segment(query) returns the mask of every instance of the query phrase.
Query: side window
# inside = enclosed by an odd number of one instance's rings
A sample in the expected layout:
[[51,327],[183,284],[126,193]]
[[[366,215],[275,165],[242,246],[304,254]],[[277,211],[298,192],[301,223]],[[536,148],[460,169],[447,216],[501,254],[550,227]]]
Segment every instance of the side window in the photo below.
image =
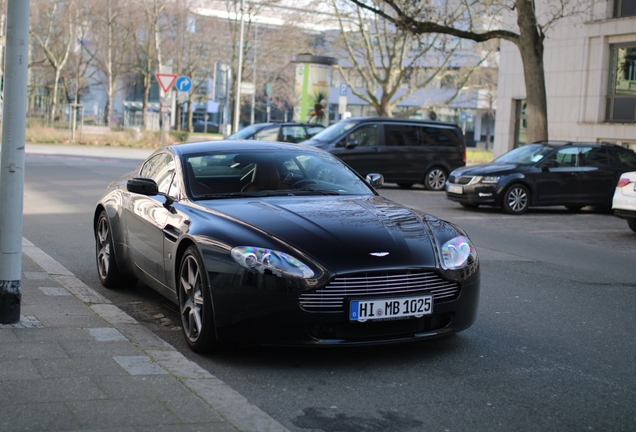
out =
[[349,136],[349,140],[355,139],[358,142],[358,146],[378,146],[377,125],[367,125],[359,128],[352,132]]
[[420,129],[421,138],[425,145],[430,146],[451,146],[457,144],[457,140],[456,135],[454,130],[446,128],[442,128],[426,126]]
[[410,125],[384,125],[385,135],[385,141],[386,145],[395,146],[393,145],[406,146],[414,146],[421,145],[418,132],[419,127]]
[[547,160],[551,162],[556,162],[562,167],[574,167],[578,166],[578,159],[580,148],[576,147],[566,147],[568,148],[563,148],[554,153],[551,154]]
[[139,176],[146,178],[152,178],[157,169],[157,167],[161,165],[161,160],[167,155],[163,154],[159,154],[145,162],[140,171]]
[[622,147],[617,147],[616,150],[618,157],[620,161],[621,165],[632,169],[636,169],[636,152],[628,149],[620,148]]
[[266,128],[258,132],[254,135],[254,139],[256,140],[271,141],[278,141],[278,132],[279,128],[277,126],[273,126],[273,127]]
[[602,147],[582,147],[580,155],[580,166],[606,167],[612,165],[612,160],[606,148]]
[[281,131],[282,137],[282,141],[287,142],[294,143],[298,143],[303,141],[307,139],[305,128],[302,126],[283,126]]
[[143,177],[152,179],[157,183],[159,191],[167,194],[170,192],[170,188],[173,178],[175,168],[175,164],[172,156],[166,153],[162,153],[147,161],[143,166],[140,172],[140,176]]
[[310,125],[306,126],[306,129],[308,137],[312,137],[325,129],[323,126],[313,125]]

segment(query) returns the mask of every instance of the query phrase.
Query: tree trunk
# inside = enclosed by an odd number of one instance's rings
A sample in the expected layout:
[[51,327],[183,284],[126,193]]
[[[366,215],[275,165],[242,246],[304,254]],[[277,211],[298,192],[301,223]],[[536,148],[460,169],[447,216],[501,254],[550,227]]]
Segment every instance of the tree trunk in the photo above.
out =
[[150,92],[150,84],[144,84],[143,92],[142,113],[142,130],[149,130],[148,117],[149,94]]
[[393,117],[391,101],[383,88],[383,92],[379,102],[379,105],[375,106],[378,116],[383,117]]
[[113,100],[113,85],[112,62],[112,56],[113,34],[112,35],[113,19],[111,0],[107,0],[108,35],[107,58],[107,101],[104,113],[105,126],[110,126],[111,109]]
[[61,69],[56,69],[53,90],[51,105],[50,118],[50,123],[52,127],[54,125],[57,106],[57,97],[59,86],[59,81],[61,73]]
[[528,143],[548,140],[547,100],[545,82],[545,76],[543,59],[544,45],[544,35],[538,26],[532,0],[516,0],[517,14],[517,20],[520,31],[520,36],[517,40],[517,44],[522,60],[525,80],[528,123]]

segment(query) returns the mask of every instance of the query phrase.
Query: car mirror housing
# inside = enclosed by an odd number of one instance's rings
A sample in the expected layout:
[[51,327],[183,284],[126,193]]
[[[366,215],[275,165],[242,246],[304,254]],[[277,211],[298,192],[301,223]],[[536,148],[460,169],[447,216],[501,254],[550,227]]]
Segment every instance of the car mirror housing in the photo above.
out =
[[545,171],[549,169],[550,168],[555,168],[560,166],[559,162],[552,160],[554,161],[548,161],[544,163],[541,167],[542,170]]
[[345,147],[347,149],[352,149],[359,145],[359,144],[358,140],[354,139],[350,139],[346,142]]
[[128,180],[127,185],[127,190],[132,193],[135,193],[143,195],[152,196],[159,194],[157,183],[153,180],[148,178],[143,178],[139,177]]
[[384,177],[380,174],[376,173],[371,173],[366,176],[366,180],[371,186],[375,188],[379,188],[383,185],[384,181]]

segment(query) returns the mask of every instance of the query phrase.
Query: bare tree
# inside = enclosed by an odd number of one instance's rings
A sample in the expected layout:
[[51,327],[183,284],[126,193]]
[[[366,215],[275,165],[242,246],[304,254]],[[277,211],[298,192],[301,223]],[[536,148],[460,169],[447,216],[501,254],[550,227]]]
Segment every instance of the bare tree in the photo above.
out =
[[54,70],[54,77],[51,98],[51,109],[49,115],[49,122],[54,122],[57,109],[59,82],[63,70],[68,60],[72,47],[76,40],[74,21],[76,14],[76,5],[74,0],[62,1],[35,0],[31,6],[34,10],[30,34],[41,50],[44,60],[34,60],[35,63],[48,62]]
[[70,53],[67,66],[62,72],[61,77],[64,85],[67,101],[76,105],[81,101],[81,95],[89,89],[93,75],[95,74],[96,70],[93,66],[93,60],[95,56],[95,47],[91,47],[92,43],[92,34],[93,24],[91,20],[93,13],[91,1],[87,1],[76,5],[74,20],[74,28],[76,40]]
[[[516,0],[452,1],[453,6],[447,14],[439,15],[438,10],[438,3],[428,0],[348,0],[353,4],[371,11],[392,22],[399,27],[415,34],[425,34],[438,33],[481,42],[493,39],[504,39],[516,45],[522,58],[528,108],[528,142],[548,139],[547,99],[546,95],[543,56],[546,32],[558,19],[582,12],[590,3],[573,0],[559,0],[546,2],[544,11],[539,14],[534,0]],[[496,18],[505,13],[516,15],[516,28],[506,29]],[[379,5],[390,6],[391,14]]]
[[[189,0],[183,1],[179,4],[175,4],[171,10],[170,32],[171,36],[168,40],[172,42],[170,48],[175,54],[176,62],[176,68],[175,72],[188,77],[192,80],[192,88],[187,92],[188,101],[187,130],[193,131],[194,98],[203,85],[207,83],[215,65],[214,61],[220,57],[219,41],[222,40],[219,23],[211,18],[199,15],[194,12],[195,1]],[[177,105],[177,119],[181,118],[180,105]],[[177,128],[180,128],[180,120],[178,120]]]
[[[418,36],[397,26],[392,22],[377,14],[371,13],[366,9],[357,7],[349,14],[343,14],[344,7],[332,0],[342,32],[342,41],[352,67],[346,70],[340,66],[335,66],[351,89],[352,93],[364,100],[376,109],[379,116],[392,117],[394,109],[403,101],[422,89],[430,86],[437,80],[453,81],[451,86],[455,91],[440,104],[446,105],[455,99],[476,68],[488,57],[489,52],[483,55],[479,52],[461,52],[461,39],[439,34]],[[421,109],[420,105],[401,113],[402,116],[408,116]],[[356,86],[353,77],[360,79],[362,83],[362,90]],[[383,4],[377,8],[388,9]],[[423,100],[421,106],[429,101]]]
[[120,77],[130,70],[130,66],[134,27],[126,24],[128,10],[126,1],[121,0],[106,0],[106,2],[98,1],[94,3],[93,8],[96,19],[93,42],[94,42],[95,66],[99,72],[96,76],[96,80],[103,86],[107,98],[104,113],[104,121],[107,126],[111,126],[111,117],[114,98],[117,90]]
[[130,11],[135,17],[144,17],[141,21],[132,21],[129,23],[134,42],[134,48],[136,59],[133,70],[141,80],[141,84],[143,91],[142,114],[142,126],[145,130],[149,127],[148,120],[148,111],[150,90],[155,72],[159,72],[163,61],[161,51],[161,36],[164,30],[165,23],[163,14],[166,4],[166,0],[138,0],[138,1],[129,5],[136,8]]

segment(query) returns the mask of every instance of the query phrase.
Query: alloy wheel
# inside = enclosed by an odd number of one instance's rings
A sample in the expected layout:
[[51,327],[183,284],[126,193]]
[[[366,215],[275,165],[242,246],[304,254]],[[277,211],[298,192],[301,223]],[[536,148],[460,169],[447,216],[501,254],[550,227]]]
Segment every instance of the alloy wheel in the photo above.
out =
[[446,182],[446,174],[442,169],[436,168],[428,172],[427,178],[427,185],[429,189],[434,190],[442,190]]
[[528,196],[527,191],[522,186],[517,186],[512,188],[509,192],[506,197],[507,203],[507,207],[514,213],[519,213],[523,212],[527,208],[528,202]]
[[108,277],[110,268],[111,258],[111,238],[108,223],[105,217],[101,216],[98,222],[97,233],[97,265],[100,278],[104,280]]
[[202,317],[203,313],[204,301],[202,289],[202,282],[199,265],[193,255],[188,255],[181,266],[179,287],[180,291],[179,296],[180,310],[184,332],[187,338],[192,342],[196,342],[201,334],[203,325]]

